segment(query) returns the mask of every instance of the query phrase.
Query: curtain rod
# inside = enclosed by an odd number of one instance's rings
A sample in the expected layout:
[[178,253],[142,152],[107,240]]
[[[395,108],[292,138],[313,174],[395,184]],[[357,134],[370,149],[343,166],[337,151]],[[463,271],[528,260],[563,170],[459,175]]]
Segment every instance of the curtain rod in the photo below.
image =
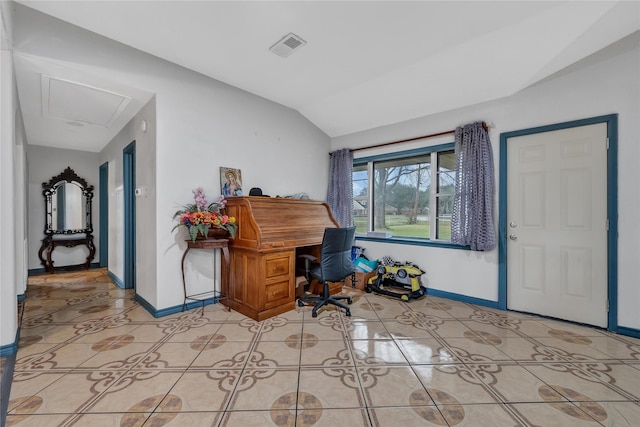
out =
[[[401,140],[383,143],[361,147],[350,149],[351,153],[352,152],[369,149],[382,147],[396,144],[418,140],[422,139],[431,138],[448,134],[452,134],[455,133],[455,129],[453,130],[445,131],[431,134],[412,138]],[[488,132],[488,128],[487,124],[483,120],[482,125],[484,130]]]

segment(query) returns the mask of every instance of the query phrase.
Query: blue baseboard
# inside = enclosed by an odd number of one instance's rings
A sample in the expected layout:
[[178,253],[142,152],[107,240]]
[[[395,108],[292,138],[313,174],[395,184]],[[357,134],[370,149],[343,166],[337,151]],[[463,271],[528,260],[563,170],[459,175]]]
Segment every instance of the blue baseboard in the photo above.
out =
[[20,328],[18,328],[16,332],[16,337],[14,343],[9,344],[2,346],[0,346],[0,357],[4,357],[13,355],[17,353],[18,348],[18,344],[20,337]]
[[0,357],[4,357],[12,355],[17,353],[17,342],[16,342],[2,346],[0,346]]
[[455,293],[448,292],[430,288],[427,288],[427,295],[449,299],[473,304],[490,308],[499,309],[499,305],[497,301],[485,300],[486,299],[477,298]]
[[121,288],[125,289],[124,282],[113,273],[111,271],[107,271],[107,275],[115,284]]
[[618,334],[632,337],[636,338],[640,338],[640,330],[638,329],[618,326],[615,330],[611,331]]
[[28,276],[35,276],[45,274],[46,272],[44,268],[37,268],[33,269],[29,269],[28,272]]
[[157,318],[158,316],[156,315],[157,311],[153,305],[152,305],[142,297],[138,294],[136,292],[135,297],[135,301],[137,302],[144,308],[153,316]]
[[[153,317],[158,318],[178,313],[183,311],[183,305],[179,305],[166,308],[158,310],[151,304],[142,297],[136,293],[135,300],[150,313]],[[193,301],[186,304],[186,310],[202,307],[203,303],[202,301]],[[204,305],[208,305],[220,302],[218,297],[212,297],[204,300]]]
[[[427,295],[450,299],[452,300],[464,302],[486,307],[497,309],[501,309],[498,302],[462,295],[428,288],[427,291]],[[611,332],[640,339],[640,329],[619,326],[609,330]]]

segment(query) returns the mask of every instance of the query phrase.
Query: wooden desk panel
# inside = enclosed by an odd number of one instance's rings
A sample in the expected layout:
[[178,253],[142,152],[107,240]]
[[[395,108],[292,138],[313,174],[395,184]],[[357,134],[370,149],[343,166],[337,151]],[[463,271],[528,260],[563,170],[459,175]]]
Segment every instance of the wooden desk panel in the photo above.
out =
[[319,253],[319,246],[322,242],[325,227],[339,227],[326,203],[307,199],[289,199],[262,197],[234,197],[227,199],[228,215],[235,216],[238,222],[238,232],[235,238],[230,241],[230,281],[228,302],[231,308],[258,321],[295,309],[295,296],[296,256],[300,253]]

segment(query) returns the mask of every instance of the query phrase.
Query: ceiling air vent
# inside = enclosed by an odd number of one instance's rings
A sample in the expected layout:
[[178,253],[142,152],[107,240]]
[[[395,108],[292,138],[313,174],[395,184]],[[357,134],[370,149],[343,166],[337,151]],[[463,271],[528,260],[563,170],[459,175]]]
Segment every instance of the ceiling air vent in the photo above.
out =
[[298,36],[292,33],[290,33],[271,46],[270,50],[276,54],[282,57],[286,57],[290,55],[293,51],[303,45],[307,43]]

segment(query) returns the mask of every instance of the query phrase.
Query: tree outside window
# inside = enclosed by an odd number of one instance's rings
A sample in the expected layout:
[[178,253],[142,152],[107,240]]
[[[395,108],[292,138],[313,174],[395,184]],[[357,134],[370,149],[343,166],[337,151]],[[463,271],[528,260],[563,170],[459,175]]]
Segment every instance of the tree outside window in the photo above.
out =
[[[363,234],[369,231],[389,232],[395,237],[426,239],[435,238],[439,240],[448,240],[450,235],[450,222],[453,199],[453,186],[455,182],[455,157],[452,150],[421,153],[417,155],[395,157],[391,159],[372,160],[362,163],[355,162],[353,171],[354,199],[354,215],[358,233]],[[374,180],[368,180],[371,173]]]

